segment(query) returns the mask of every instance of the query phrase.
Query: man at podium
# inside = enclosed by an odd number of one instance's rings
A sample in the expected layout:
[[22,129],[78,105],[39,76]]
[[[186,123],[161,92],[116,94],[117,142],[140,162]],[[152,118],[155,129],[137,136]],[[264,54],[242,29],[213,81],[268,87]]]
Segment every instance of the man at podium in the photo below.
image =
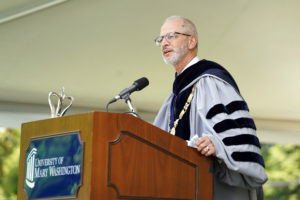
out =
[[154,124],[162,129],[187,141],[190,146],[194,146],[199,151],[199,155],[210,156],[214,156],[214,200],[238,200],[263,199],[262,195],[258,194],[263,184],[267,181],[267,177],[263,158],[260,151],[260,142],[256,135],[256,127],[254,121],[250,116],[248,107],[245,101],[241,95],[237,85],[229,72],[217,63],[203,59],[201,60],[197,57],[198,39],[197,31],[194,24],[190,20],[177,16],[172,16],[167,18],[161,28],[160,36],[155,39],[156,46],[161,47],[162,57],[167,64],[174,66],[176,73],[172,92],[165,101],[155,119]]

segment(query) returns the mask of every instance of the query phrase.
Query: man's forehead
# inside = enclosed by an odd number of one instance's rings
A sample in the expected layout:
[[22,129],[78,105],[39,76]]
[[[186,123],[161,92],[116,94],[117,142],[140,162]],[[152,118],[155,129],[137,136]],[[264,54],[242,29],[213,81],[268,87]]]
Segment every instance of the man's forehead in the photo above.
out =
[[182,32],[184,28],[183,23],[184,22],[180,19],[172,19],[174,20],[169,20],[164,23],[161,28],[160,35],[164,35],[170,32]]

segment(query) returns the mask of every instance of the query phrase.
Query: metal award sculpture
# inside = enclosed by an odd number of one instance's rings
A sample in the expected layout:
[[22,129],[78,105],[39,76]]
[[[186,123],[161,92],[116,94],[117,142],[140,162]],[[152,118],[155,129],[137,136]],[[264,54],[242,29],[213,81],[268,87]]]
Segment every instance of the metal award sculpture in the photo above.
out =
[[[64,92],[64,87],[63,87],[60,95],[55,92],[50,92],[48,96],[48,102],[50,107],[51,113],[51,118],[60,117],[64,116],[64,115],[69,108],[71,107],[74,100],[75,99],[71,96],[66,96]],[[55,104],[53,102],[51,97],[55,97],[58,98],[56,107],[55,109]],[[63,103],[65,99],[69,100],[69,104],[68,104],[64,107]]]

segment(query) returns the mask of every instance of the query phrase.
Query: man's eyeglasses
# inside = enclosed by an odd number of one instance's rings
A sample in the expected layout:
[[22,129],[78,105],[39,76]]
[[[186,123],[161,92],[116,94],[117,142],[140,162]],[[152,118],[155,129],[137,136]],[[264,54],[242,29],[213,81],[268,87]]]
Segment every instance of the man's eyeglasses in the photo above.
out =
[[164,36],[160,36],[158,37],[154,40],[156,45],[159,46],[161,46],[161,44],[163,40],[163,39],[167,39],[165,40],[170,43],[171,42],[175,39],[175,35],[178,34],[187,36],[191,36],[191,35],[183,33],[177,32],[172,32],[168,33]]

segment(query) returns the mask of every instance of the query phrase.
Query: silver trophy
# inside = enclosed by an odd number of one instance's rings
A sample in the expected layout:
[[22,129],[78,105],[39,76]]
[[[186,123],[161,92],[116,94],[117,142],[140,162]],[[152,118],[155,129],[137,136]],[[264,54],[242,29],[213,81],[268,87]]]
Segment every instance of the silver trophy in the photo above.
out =
[[[50,92],[48,96],[48,102],[50,107],[51,113],[51,118],[60,117],[64,116],[64,115],[69,108],[71,107],[74,100],[75,99],[71,96],[66,96],[64,92],[64,87],[63,87],[60,95],[55,92]],[[53,101],[54,98],[58,99],[57,100],[56,108],[55,109],[55,105]],[[64,100],[66,100],[69,102],[65,105],[62,103],[67,102]]]

